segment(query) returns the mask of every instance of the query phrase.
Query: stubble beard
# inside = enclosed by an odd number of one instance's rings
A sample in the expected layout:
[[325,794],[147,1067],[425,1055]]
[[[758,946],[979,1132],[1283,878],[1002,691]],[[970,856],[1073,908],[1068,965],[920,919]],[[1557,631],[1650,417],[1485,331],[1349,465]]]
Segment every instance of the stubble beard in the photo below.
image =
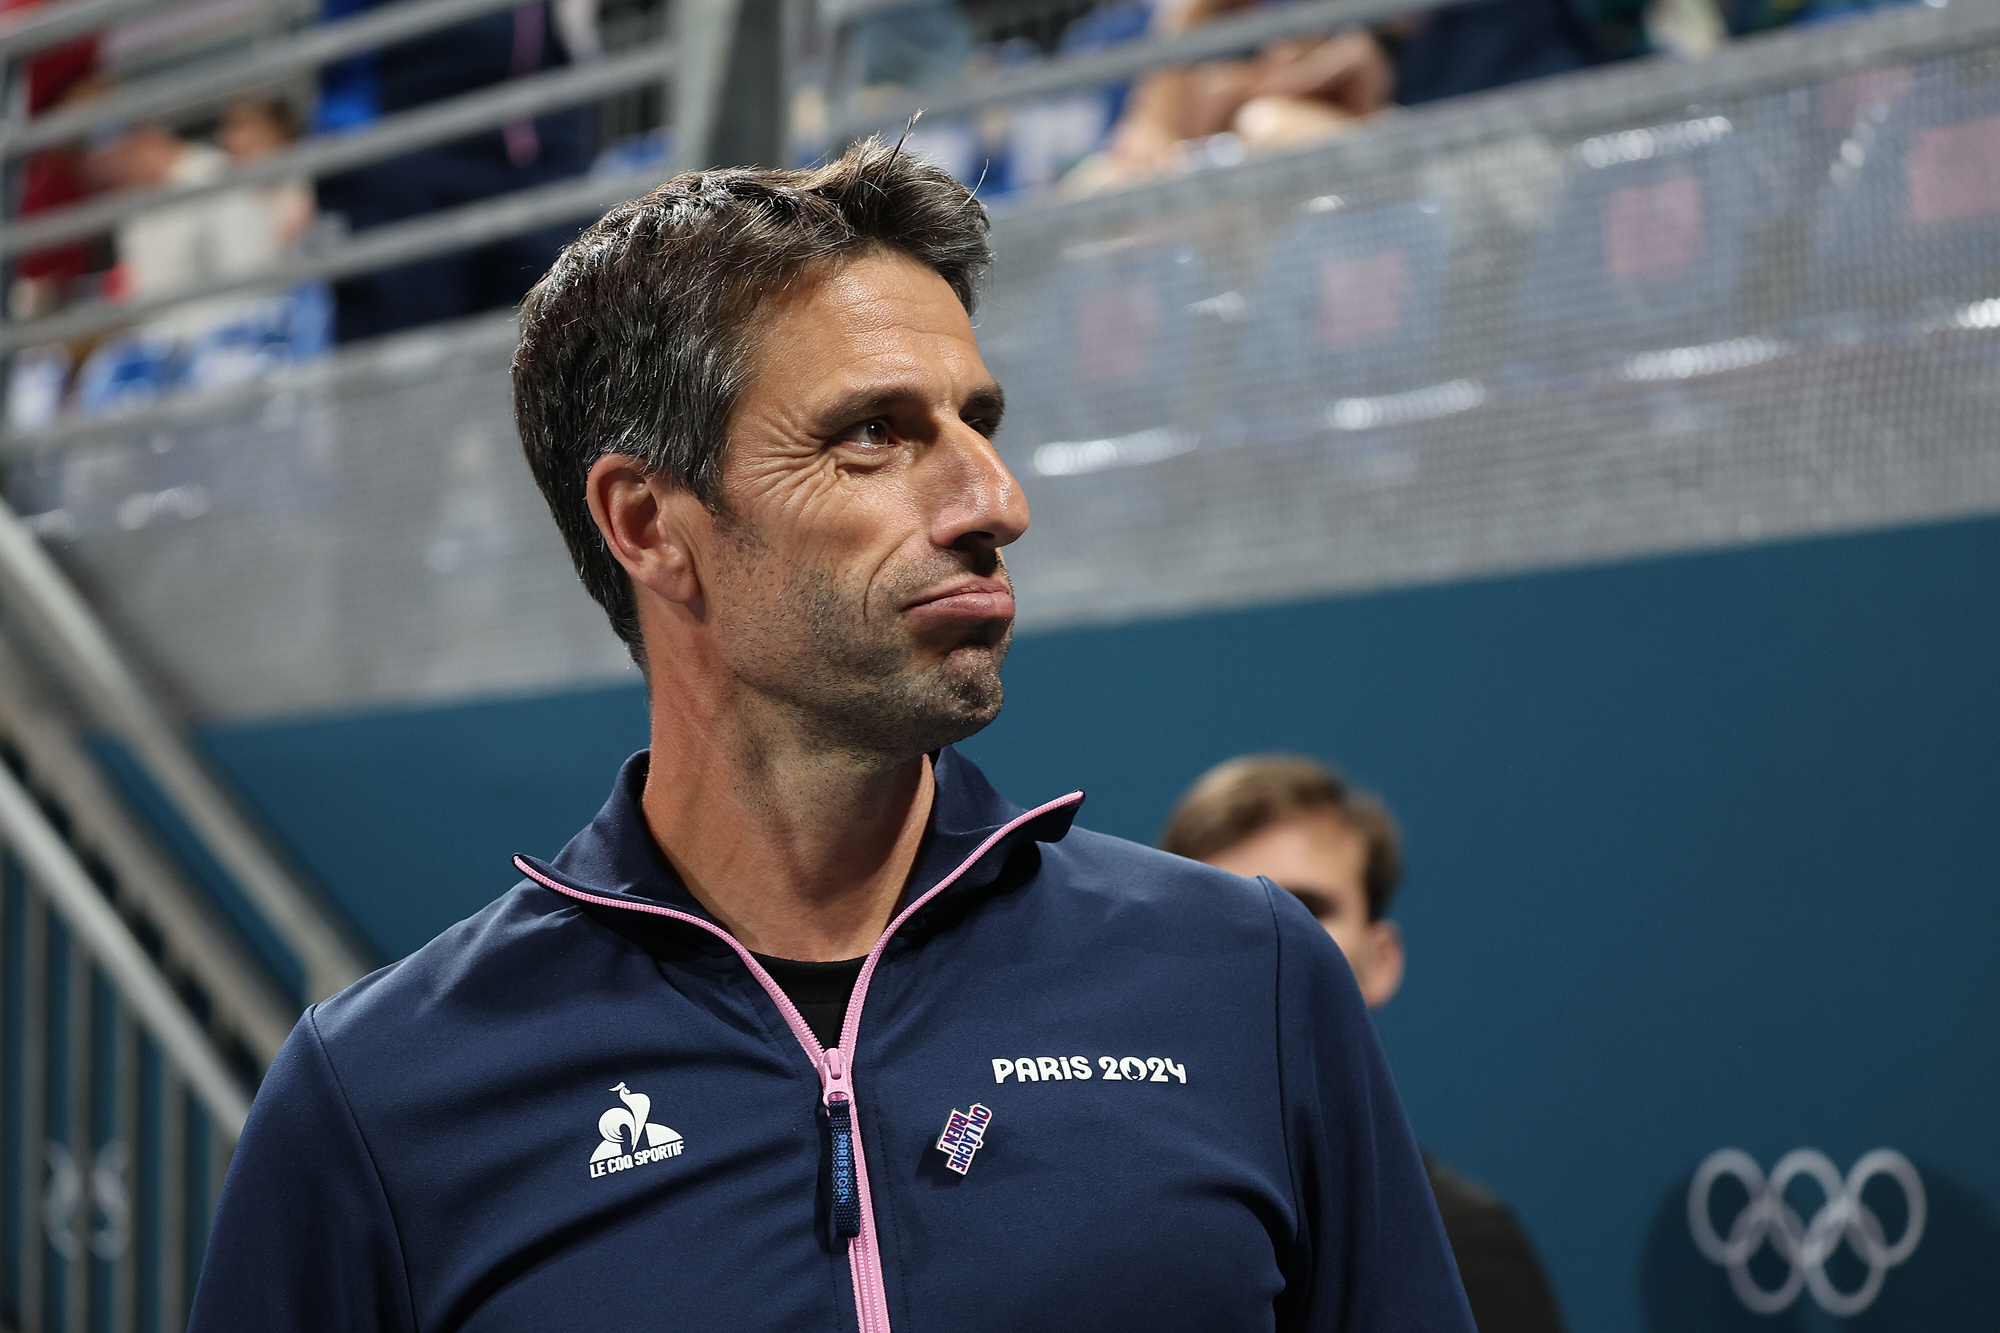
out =
[[1011,640],[1011,626],[992,642],[970,639],[941,659],[927,658],[910,639],[899,609],[909,597],[967,570],[962,567],[916,572],[899,577],[875,607],[863,608],[826,568],[796,565],[780,571],[770,552],[754,535],[739,528],[730,535],[743,590],[757,609],[740,614],[730,664],[739,683],[792,718],[817,746],[897,763],[967,738],[995,719],[1004,700],[1000,669]]

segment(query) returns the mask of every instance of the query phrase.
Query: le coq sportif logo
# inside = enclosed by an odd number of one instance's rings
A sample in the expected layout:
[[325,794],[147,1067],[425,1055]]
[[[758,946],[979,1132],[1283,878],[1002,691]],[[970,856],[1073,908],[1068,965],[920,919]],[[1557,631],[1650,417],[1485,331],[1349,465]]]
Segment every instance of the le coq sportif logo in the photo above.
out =
[[[1926,1220],[1926,1198],[1920,1175],[1908,1158],[1893,1149],[1879,1148],[1862,1155],[1843,1177],[1829,1157],[1813,1149],[1797,1149],[1780,1158],[1767,1178],[1755,1160],[1740,1149],[1726,1148],[1709,1155],[1695,1172],[1688,1195],[1688,1218],[1694,1244],[1706,1258],[1725,1269],[1738,1299],[1752,1312],[1768,1316],[1788,1309],[1804,1290],[1829,1314],[1844,1317],[1864,1312],[1880,1294],[1889,1269],[1907,1260],[1921,1240]],[[1862,1192],[1878,1177],[1899,1190],[1903,1201],[1901,1226],[1893,1238]],[[1860,1284],[1844,1290],[1828,1275],[1827,1263],[1844,1244],[1866,1269]],[[1777,1286],[1763,1286],[1750,1268],[1755,1255],[1768,1248],[1786,1268]],[[1724,1226],[1717,1226],[1718,1183],[1731,1177],[1748,1196],[1739,1206],[1733,1199],[1721,1207],[1737,1209]],[[1815,1193],[1820,1204],[1804,1218],[1791,1200]],[[1794,1182],[1811,1181],[1791,1195]]]
[[623,1080],[609,1090],[617,1095],[622,1104],[612,1106],[599,1117],[598,1130],[601,1140],[589,1160],[589,1174],[593,1179],[679,1156],[685,1147],[682,1136],[670,1127],[650,1121],[651,1099],[647,1094],[631,1091]]

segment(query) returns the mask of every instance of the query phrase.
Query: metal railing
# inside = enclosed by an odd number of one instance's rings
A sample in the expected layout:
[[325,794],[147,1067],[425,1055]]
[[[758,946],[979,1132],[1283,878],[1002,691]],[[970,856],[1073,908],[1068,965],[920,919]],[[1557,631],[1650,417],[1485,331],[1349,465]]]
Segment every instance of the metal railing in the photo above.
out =
[[117,902],[118,909],[176,991],[191,1000],[211,1043],[239,1075],[252,1079],[274,1058],[298,1015],[299,1000],[285,998],[211,905],[174,867],[173,859],[140,824],[101,773],[82,736],[80,711],[27,659],[0,640],[0,745],[33,787],[38,802],[61,825],[65,839]]
[[125,883],[85,862],[52,817],[45,797],[24,782],[17,750],[0,769],[0,1085],[0,1316],[20,1333],[181,1326],[204,1246],[207,1220],[250,1103],[247,1086],[228,1066],[179,988],[170,982],[111,894]]
[[125,217],[228,190],[276,181],[323,176],[633,88],[665,83],[671,75],[675,48],[664,41],[584,66],[558,69],[384,119],[362,131],[313,137],[287,152],[238,166],[207,182],[114,196],[15,224],[0,233],[0,256],[107,231]]
[[[591,66],[552,72],[404,113],[358,134],[317,138],[277,157],[229,172],[211,183],[94,201],[0,231],[0,256],[103,231],[126,217],[221,190],[342,171],[514,120],[648,84],[677,82],[676,119],[684,141],[678,165],[692,165],[719,114],[730,33],[742,0],[694,0],[681,6],[679,43],[658,43]],[[944,115],[1019,102],[1129,78],[1150,70],[1247,50],[1280,38],[1371,23],[1427,7],[1421,0],[1308,0],[1277,9],[1219,21],[1178,36],[1139,41],[1110,51],[1053,60],[1030,70],[911,91],[886,102],[837,108],[828,124],[829,149],[924,110]],[[0,351],[111,329],[174,305],[313,279],[349,276],[586,216],[654,184],[651,173],[627,181],[540,187],[376,232],[316,256],[290,256],[265,275],[188,290],[144,307],[104,303],[13,326],[0,336]],[[70,140],[94,128],[140,116],[199,108],[289,75],[505,6],[502,0],[407,0],[374,13],[308,32],[231,65],[159,76],[101,103],[47,116],[0,134],[0,155],[15,155]],[[853,16],[844,10],[827,11],[835,29]]]
[[[553,71],[394,116],[358,134],[318,137],[274,158],[230,171],[211,183],[94,201],[0,230],[0,256],[104,231],[126,217],[217,191],[346,170],[507,122],[649,84],[678,83],[677,116],[686,140],[677,165],[694,165],[694,148],[717,118],[729,26],[742,0],[691,0],[681,8],[679,43],[659,42],[589,66]],[[189,302],[283,288],[302,281],[343,278],[590,216],[655,184],[657,172],[642,172],[625,179],[588,179],[546,185],[377,229],[314,254],[289,254],[264,274],[196,287],[144,304],[95,303],[6,328],[0,335],[0,351],[102,332]],[[1218,21],[1175,36],[1144,39],[1086,55],[1055,58],[1024,70],[910,90],[885,100],[851,100],[830,113],[827,147],[900,123],[918,111],[947,116],[1048,97],[1136,77],[1153,70],[1245,51],[1282,38],[1371,24],[1432,7],[1424,0],[1304,0]],[[41,118],[0,136],[0,153],[15,154],[69,139],[91,128],[132,116],[193,107],[298,71],[506,6],[503,0],[406,0],[399,4],[295,37],[232,66],[159,76],[106,102]],[[1940,23],[1977,22],[1991,0],[1961,0],[1913,13],[1909,27],[1925,33]],[[1701,82],[1681,62],[1655,61],[1596,77],[1624,81]],[[852,5],[823,11],[833,30],[873,10]],[[1576,80],[1562,80],[1549,96],[1570,98]],[[79,11],[107,0],[73,0]]]
[[72,686],[97,723],[118,736],[303,968],[307,999],[319,999],[344,988],[368,970],[363,951],[264,843],[156,704],[93,613],[32,534],[8,506],[0,505],[0,590],[22,627]]
[[97,30],[114,20],[151,10],[166,8],[172,0],[71,0],[67,3],[18,10],[0,25],[0,60],[33,53]]
[[[1,548],[5,618],[0,624],[0,1324],[22,1333],[181,1327],[203,1253],[207,1223],[253,1090],[297,1018],[298,1002],[284,997],[206,899],[190,886],[105,780],[82,738],[94,708],[121,691],[127,706],[146,703],[120,663],[79,666],[79,657],[105,658],[109,643],[58,594],[50,608],[44,570],[21,570],[19,521],[0,509]],[[306,951],[313,981],[328,986],[327,958]]]
[[830,142],[838,143],[902,123],[919,111],[940,117],[1057,95],[1127,80],[1159,69],[1244,53],[1282,39],[1355,28],[1434,8],[1434,0],[1302,0],[1208,23],[1181,34],[1137,40],[1098,52],[1056,58],[1035,66],[972,80],[955,80],[911,90],[879,103],[847,106],[831,118]]
[[[719,116],[731,31],[745,0],[689,0],[679,8],[677,43],[660,42],[590,66],[551,72],[400,114],[355,135],[317,137],[278,157],[230,171],[213,182],[86,203],[0,231],[0,256],[104,231],[126,217],[217,191],[346,170],[501,124],[648,84],[676,83],[676,121],[683,141],[676,166],[694,165]],[[590,180],[543,186],[376,230],[314,255],[290,254],[263,275],[195,287],[146,304],[97,303],[9,327],[0,336],[0,352],[114,329],[180,304],[369,272],[588,216],[650,187],[658,173],[641,173],[626,180]],[[1156,69],[1247,51],[1280,38],[1361,26],[1432,7],[1424,0],[1304,0],[1294,4],[1213,22],[1183,34],[1136,41],[1105,51],[1050,60],[1030,69],[929,87],[833,109],[825,132],[828,150],[921,112],[947,116],[1047,97],[1131,78]],[[15,155],[66,141],[97,127],[141,116],[196,109],[339,59],[507,6],[505,0],[405,0],[400,4],[295,36],[229,65],[161,75],[100,103],[50,115],[0,133],[0,155]],[[854,5],[822,11],[835,40],[844,25],[872,10]],[[106,0],[74,0],[79,8]]]
[[290,254],[262,274],[197,286],[153,300],[120,304],[93,302],[39,320],[0,328],[0,352],[117,328],[193,301],[287,288],[306,281],[333,280],[382,269],[591,216],[643,192],[658,181],[657,172],[609,177],[586,176],[499,196],[403,222],[373,228],[323,252]]
[[[230,170],[212,182],[100,199],[0,229],[0,257],[103,232],[126,218],[221,191],[273,181],[317,177],[377,162],[483,130],[641,87],[674,83],[677,59],[674,43],[656,42],[588,64],[550,71],[392,116],[358,133],[318,136],[280,155]],[[223,295],[282,289],[300,282],[359,274],[586,217],[656,184],[658,173],[641,173],[625,179],[582,178],[525,190],[377,229],[315,253],[294,252],[260,275],[185,289],[148,303],[93,302],[41,319],[8,325],[0,335],[0,352],[115,329],[170,308]],[[408,0],[274,44],[246,60],[157,76],[112,98],[12,127],[0,136],[0,156],[13,156],[71,140],[91,129],[136,117],[197,109],[305,70],[507,7],[512,0]],[[727,42],[694,42],[710,60],[726,56]],[[699,34],[718,25],[706,12],[693,14],[688,25]],[[690,10],[722,9],[725,27],[730,3],[689,5]],[[713,80],[695,79],[714,96]]]
[[154,76],[102,100],[41,116],[0,133],[0,156],[10,157],[75,140],[104,126],[201,110],[240,95],[275,87],[294,75],[512,6],[519,0],[403,0],[357,17],[316,27],[240,56]]

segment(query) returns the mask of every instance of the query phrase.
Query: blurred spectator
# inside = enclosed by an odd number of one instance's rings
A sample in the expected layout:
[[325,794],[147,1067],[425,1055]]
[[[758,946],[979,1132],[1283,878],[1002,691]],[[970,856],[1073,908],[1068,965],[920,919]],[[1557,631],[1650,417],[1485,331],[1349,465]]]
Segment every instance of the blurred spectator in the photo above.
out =
[[[243,188],[212,193],[130,215],[118,225],[115,237],[117,261],[107,292],[115,299],[138,302],[167,297],[213,283],[251,276],[270,268],[289,239],[266,190]],[[220,149],[187,141],[160,124],[143,124],[89,158],[90,174],[105,187],[120,191],[145,191],[212,183],[228,169],[229,157]],[[208,307],[175,312],[180,323],[199,322]]]
[[[346,62],[327,71],[320,123],[323,129],[341,129],[597,54],[593,9],[587,5],[530,0],[514,8],[413,39],[365,60]],[[324,179],[319,184],[319,206],[359,231],[581,174],[588,168],[595,145],[592,112],[586,107],[553,113]],[[578,228],[562,225],[343,281],[336,285],[338,337],[347,341],[516,304]],[[328,0],[323,15],[332,20],[371,8],[380,0]]]
[[[224,295],[174,304],[102,339],[24,351],[10,372],[10,422],[18,431],[47,427],[67,404],[87,416],[141,404],[180,387],[209,387],[254,378],[285,362],[319,354],[327,346],[330,315],[324,287],[309,284],[283,294],[267,296]],[[168,300],[210,286],[258,276],[270,270],[311,220],[311,196],[301,181],[218,190],[148,208],[124,218],[115,228],[116,263],[105,276],[102,293],[109,299],[136,303]],[[89,155],[84,166],[91,183],[113,191],[142,193],[215,183],[231,165],[280,152],[297,134],[297,117],[283,102],[257,101],[230,108],[218,131],[228,151],[186,140],[161,124],[140,124]]]
[[[1571,0],[1476,0],[1364,31],[1275,42],[1248,59],[1208,61],[1189,68],[1155,72],[1136,87],[1103,155],[1085,166],[1077,183],[1087,189],[1141,177],[1172,167],[1187,153],[1183,145],[1223,133],[1234,134],[1248,150],[1275,147],[1333,135],[1394,103],[1410,105],[1585,67],[1608,58],[1591,24]],[[1156,14],[1155,31],[1170,36],[1247,7],[1255,0],[1171,0]]]
[[[19,322],[48,314],[72,298],[73,291],[88,274],[103,267],[100,250],[88,240],[79,240],[20,255],[15,261],[7,300],[10,317]],[[26,111],[31,118],[103,95],[110,80],[99,70],[99,38],[93,34],[36,54],[25,63]],[[24,219],[80,203],[93,192],[80,145],[66,145],[30,154],[21,163],[15,214]],[[31,7],[37,0],[18,3],[0,0],[0,14]]]
[[[1293,894],[1318,918],[1348,960],[1363,999],[1373,1009],[1388,1003],[1403,981],[1405,954],[1399,929],[1386,917],[1400,879],[1402,858],[1398,831],[1387,811],[1376,798],[1349,788],[1336,773],[1309,759],[1277,755],[1243,757],[1220,764],[1197,780],[1172,811],[1161,838],[1162,849],[1245,875],[1262,875]],[[1530,1241],[1503,1200],[1424,1154],[1429,1177],[1480,1333],[1560,1333],[1560,1309]]]
[[1274,43],[1248,59],[1208,61],[1188,68],[1157,71],[1135,86],[1096,173],[1098,183],[1108,183],[1159,173],[1176,164],[1183,144],[1231,132],[1252,150],[1333,134],[1387,107],[1394,78],[1393,66],[1375,37],[1359,31],[1325,39],[1292,39]]
[[[303,132],[301,118],[290,102],[280,98],[264,98],[237,103],[224,113],[217,131],[217,142],[233,166],[241,166],[288,151]],[[302,178],[263,184],[245,192],[264,216],[264,223],[282,248],[297,242],[309,228],[315,213],[314,197],[309,182]]]

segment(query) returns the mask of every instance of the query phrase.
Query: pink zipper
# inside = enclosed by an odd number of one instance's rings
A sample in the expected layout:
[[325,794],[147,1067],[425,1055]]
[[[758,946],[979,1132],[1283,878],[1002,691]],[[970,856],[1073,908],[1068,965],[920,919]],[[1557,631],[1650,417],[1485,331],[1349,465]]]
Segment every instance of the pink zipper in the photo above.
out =
[[822,1103],[830,1112],[838,1102],[846,1104],[859,1209],[859,1227],[848,1248],[860,1333],[891,1333],[858,1110],[853,1096],[852,1059],[861,1013],[872,974],[890,939],[912,914],[953,883],[1009,833],[1037,817],[1080,801],[1084,795],[1080,790],[1027,811],[994,832],[950,874],[912,902],[889,923],[865,959],[849,1000],[838,1046],[824,1049],[794,1004],[747,948],[717,924],[676,909],[594,895],[565,885],[538,872],[520,856],[513,858],[516,868],[540,885],[578,901],[676,919],[708,931],[735,951],[772,1000],[820,1074]]

